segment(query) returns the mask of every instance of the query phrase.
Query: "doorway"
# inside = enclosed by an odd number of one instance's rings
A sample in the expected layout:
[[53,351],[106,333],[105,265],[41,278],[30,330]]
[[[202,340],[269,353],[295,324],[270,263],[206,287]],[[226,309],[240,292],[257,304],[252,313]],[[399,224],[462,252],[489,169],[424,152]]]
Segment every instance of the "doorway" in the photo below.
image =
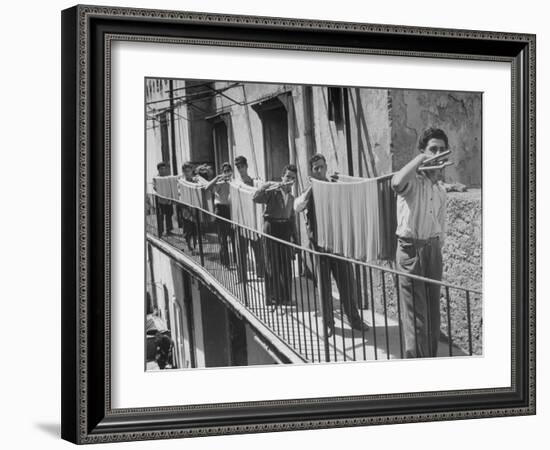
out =
[[214,123],[213,128],[213,133],[215,164],[215,173],[221,173],[221,167],[224,162],[230,162],[229,154],[228,135],[228,129],[226,124],[223,120],[219,120]]
[[262,115],[262,119],[264,142],[264,147],[266,166],[266,176],[267,180],[278,180],[281,178],[283,169],[289,162],[288,127],[287,113],[283,106],[282,107],[266,111]]
[[281,179],[283,169],[290,161],[288,119],[288,114],[286,109],[281,101],[276,97],[252,106],[259,116],[262,123],[265,169],[265,179],[271,181]]

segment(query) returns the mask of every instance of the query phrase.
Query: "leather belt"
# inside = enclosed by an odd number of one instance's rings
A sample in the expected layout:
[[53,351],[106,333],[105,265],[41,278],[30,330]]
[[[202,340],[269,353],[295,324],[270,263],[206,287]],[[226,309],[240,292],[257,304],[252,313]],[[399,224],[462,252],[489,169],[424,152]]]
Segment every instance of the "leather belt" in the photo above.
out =
[[418,239],[410,237],[404,237],[398,236],[398,240],[399,239],[407,243],[410,243],[416,246],[424,246],[439,241],[439,236],[429,237],[431,238],[425,239]]

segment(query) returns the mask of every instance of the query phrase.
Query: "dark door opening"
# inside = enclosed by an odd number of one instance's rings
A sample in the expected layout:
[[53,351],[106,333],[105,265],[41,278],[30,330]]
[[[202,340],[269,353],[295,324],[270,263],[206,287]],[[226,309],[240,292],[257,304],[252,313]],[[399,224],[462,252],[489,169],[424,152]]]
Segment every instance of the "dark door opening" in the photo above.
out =
[[287,113],[283,106],[277,108],[266,110],[261,113],[261,117],[263,128],[263,132],[266,167],[266,180],[278,180],[281,178],[283,169],[289,162],[288,124]]
[[161,139],[161,153],[162,161],[169,165],[172,170],[172,166],[170,156],[170,148],[168,128],[168,120],[167,113],[163,113],[163,114],[159,116],[160,123]]
[[215,167],[216,173],[221,173],[221,165],[225,162],[230,162],[229,159],[228,131],[227,126],[224,121],[219,121],[214,124],[213,129],[214,150],[215,156]]

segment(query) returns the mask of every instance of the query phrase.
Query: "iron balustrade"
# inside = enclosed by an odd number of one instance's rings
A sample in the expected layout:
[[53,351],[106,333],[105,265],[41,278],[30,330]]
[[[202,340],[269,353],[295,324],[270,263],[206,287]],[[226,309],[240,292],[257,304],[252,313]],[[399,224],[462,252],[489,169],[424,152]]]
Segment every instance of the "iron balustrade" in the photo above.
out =
[[[440,304],[441,324],[437,356],[456,356],[479,355],[482,351],[482,320],[481,307],[482,293],[479,291],[398,271],[392,262],[377,264],[355,260],[332,254],[321,252],[279,239],[216,215],[204,209],[154,194],[147,194],[146,207],[146,225],[147,233],[168,243],[201,266],[255,316],[309,362],[358,361],[405,358],[400,281],[403,276],[426,287],[437,284],[441,290]],[[347,282],[346,290],[351,293],[361,320],[369,329],[354,329],[344,311],[345,305],[331,276],[331,272]],[[167,233],[166,221],[158,201],[171,206],[172,233]]]

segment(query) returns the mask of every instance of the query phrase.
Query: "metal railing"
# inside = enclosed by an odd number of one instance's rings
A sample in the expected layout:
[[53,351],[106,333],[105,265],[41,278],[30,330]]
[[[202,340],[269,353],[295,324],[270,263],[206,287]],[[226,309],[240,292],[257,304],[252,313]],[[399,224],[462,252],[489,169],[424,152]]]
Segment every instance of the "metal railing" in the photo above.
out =
[[148,233],[170,244],[205,269],[256,317],[310,362],[355,361],[408,358],[405,347],[406,333],[411,333],[411,313],[409,308],[409,327],[404,327],[405,315],[400,286],[406,279],[412,283],[412,303],[419,289],[437,288],[440,292],[440,330],[428,330],[428,336],[419,336],[416,325],[431,319],[429,308],[424,317],[417,317],[413,307],[414,340],[427,339],[432,356],[461,356],[482,354],[481,292],[441,281],[437,281],[396,270],[392,262],[376,264],[353,260],[293,244],[243,226],[203,209],[161,197],[156,194],[148,194],[146,204],[146,225]]

